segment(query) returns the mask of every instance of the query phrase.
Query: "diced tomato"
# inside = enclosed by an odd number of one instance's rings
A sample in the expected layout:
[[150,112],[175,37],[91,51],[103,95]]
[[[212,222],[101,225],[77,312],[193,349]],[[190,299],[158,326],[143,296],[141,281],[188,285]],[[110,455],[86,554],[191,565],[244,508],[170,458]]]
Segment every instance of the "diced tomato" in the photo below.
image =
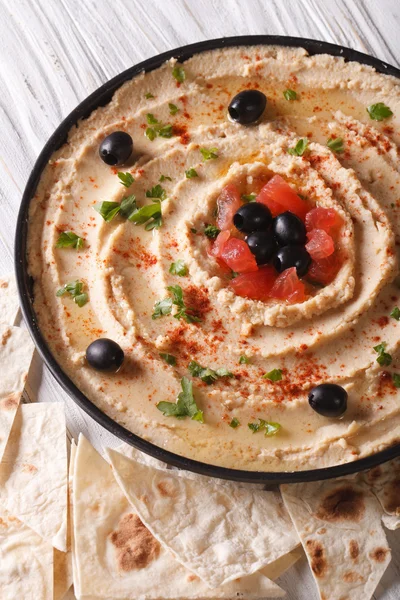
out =
[[291,187],[280,175],[276,175],[263,187],[255,200],[264,204],[270,209],[272,214],[274,217],[286,211],[291,211],[303,220],[308,211],[308,207],[306,202],[300,198],[296,192]]
[[270,292],[270,297],[278,299],[284,300],[291,304],[303,302],[306,298],[304,283],[298,278],[295,266],[282,272],[277,278]]
[[324,258],[312,261],[311,265],[307,274],[307,278],[312,281],[325,285],[331,283],[334,279],[339,271],[341,266],[341,262],[340,258],[337,253],[333,253],[330,257]]
[[333,254],[335,249],[334,242],[331,236],[322,229],[314,229],[307,233],[307,237],[308,241],[305,247],[311,258],[317,260],[326,258]]
[[209,253],[213,256],[216,257],[220,257],[221,255],[222,250],[225,244],[230,237],[230,232],[228,231],[221,231],[218,235],[213,244]]
[[330,234],[339,230],[343,223],[341,216],[334,209],[321,207],[317,207],[306,213],[305,222],[307,231],[310,231],[314,229],[324,230],[326,233]]
[[235,238],[230,238],[223,246],[220,257],[233,271],[240,273],[250,272],[259,270],[256,261],[256,260],[245,241]]
[[242,205],[239,191],[234,184],[228,184],[222,191],[217,200],[217,218],[216,222],[218,227],[221,231],[230,230],[233,226],[233,216],[240,207]]
[[273,267],[269,266],[262,267],[256,272],[240,274],[229,283],[236,294],[242,297],[246,297],[251,299],[265,301],[269,299],[270,291],[276,279],[277,275]]

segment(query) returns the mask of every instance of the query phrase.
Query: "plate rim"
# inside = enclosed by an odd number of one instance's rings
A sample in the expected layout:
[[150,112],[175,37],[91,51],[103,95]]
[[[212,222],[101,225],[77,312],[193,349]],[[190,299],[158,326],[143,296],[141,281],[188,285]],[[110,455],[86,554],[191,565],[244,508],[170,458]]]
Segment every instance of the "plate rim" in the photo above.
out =
[[182,46],[151,57],[132,66],[113,77],[89,95],[66,116],[47,141],[34,164],[23,193],[17,219],[14,249],[14,266],[21,308],[24,320],[37,349],[46,366],[70,398],[94,420],[118,438],[141,451],[173,466],[211,477],[245,483],[259,483],[274,486],[279,484],[317,481],[346,476],[377,466],[400,455],[400,442],[369,456],[348,463],[308,470],[271,472],[233,469],[210,464],[181,456],[154,444],[131,432],[103,412],[83,394],[64,371],[51,352],[39,328],[33,307],[33,281],[27,270],[27,238],[29,207],[41,175],[51,155],[65,143],[69,130],[80,120],[88,117],[93,110],[108,103],[116,90],[124,83],[143,71],[150,72],[173,57],[183,63],[195,54],[226,47],[264,45],[304,48],[310,55],[325,54],[342,57],[349,62],[355,61],[372,67],[382,74],[390,75],[400,79],[400,69],[374,57],[344,46],[308,38],[268,35],[245,35],[212,39]]

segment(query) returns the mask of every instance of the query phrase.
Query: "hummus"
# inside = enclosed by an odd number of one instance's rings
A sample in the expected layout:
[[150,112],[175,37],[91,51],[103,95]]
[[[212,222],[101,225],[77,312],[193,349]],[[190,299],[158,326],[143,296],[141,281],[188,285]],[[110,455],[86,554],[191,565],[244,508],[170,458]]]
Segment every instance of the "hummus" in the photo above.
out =
[[[310,56],[302,49],[260,46],[223,49],[197,55],[184,63],[185,81],[178,82],[173,76],[174,60],[121,86],[109,104],[98,109],[72,129],[67,142],[55,153],[44,171],[29,211],[29,270],[34,280],[35,309],[40,327],[58,363],[93,403],[124,427],[159,446],[186,457],[225,467],[265,471],[302,470],[347,463],[400,442],[399,357],[400,321],[389,315],[400,302],[397,274],[396,244],[399,238],[400,191],[399,158],[400,82],[367,66],[326,55]],[[211,242],[204,234],[205,224],[215,223],[216,198],[228,183],[244,186],[247,194],[277,173],[316,206],[333,207],[343,220],[341,242],[346,257],[335,279],[298,303],[253,300],[237,296],[209,251]],[[164,189],[161,227],[150,231],[119,216],[106,223],[93,205],[105,201],[118,202],[133,193],[140,205],[152,203],[145,193],[158,184]],[[193,387],[197,405],[204,415],[204,422],[165,416],[156,406],[160,401],[175,402],[191,360],[211,369],[228,369],[235,377],[219,377],[211,386],[194,376]],[[341,385],[348,393],[348,409],[339,420],[322,416],[311,410],[307,395],[314,386],[329,382]],[[229,101],[243,89],[259,89],[269,100],[260,122],[245,127],[226,118]],[[126,353],[122,368],[115,374],[100,373],[87,364],[84,353],[91,342],[104,336],[117,342]],[[108,134],[121,130],[129,133],[135,146],[130,161],[121,168],[108,167],[99,157],[99,145]],[[152,318],[155,304],[169,295],[165,288],[178,285],[182,288],[186,305],[194,309],[200,323],[174,318],[177,308],[157,319]],[[56,297],[57,289],[74,280],[83,281],[89,301],[80,308],[69,295]],[[83,248],[55,248],[61,232],[72,231],[86,240]],[[144,135],[149,125],[148,113],[160,123],[173,125],[171,138]],[[366,108],[378,102],[388,105],[394,114],[380,121],[372,120]],[[247,426],[261,419],[281,425],[276,435],[269,437]],[[301,157],[288,153],[300,138],[308,138],[308,148]],[[170,273],[170,264],[182,259],[188,272],[182,277]],[[381,366],[375,347],[383,343],[392,364]],[[344,152],[336,153],[326,145],[329,138],[342,138]],[[121,184],[117,171],[130,172],[135,179],[127,189]],[[262,375],[280,369],[281,379],[273,382]],[[298,98],[290,102],[282,92],[295,89]],[[205,148],[218,156],[205,161],[200,150]],[[177,364],[168,364],[159,354],[173,354]],[[188,169],[195,169],[197,177],[186,177]]]

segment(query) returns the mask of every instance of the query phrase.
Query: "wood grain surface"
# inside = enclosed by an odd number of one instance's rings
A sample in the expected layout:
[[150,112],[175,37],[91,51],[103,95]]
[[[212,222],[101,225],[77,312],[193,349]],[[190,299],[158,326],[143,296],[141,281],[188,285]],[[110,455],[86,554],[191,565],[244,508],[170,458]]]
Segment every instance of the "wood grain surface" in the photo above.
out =
[[[253,34],[294,35],[337,43],[371,54],[400,67],[400,0],[394,0],[168,0],[27,0],[0,1],[0,276],[13,269],[14,230],[21,196],[35,159],[46,141],[61,120],[82,100],[104,82],[135,63],[171,48],[202,40],[226,36]],[[36,355],[27,388],[26,400],[65,401],[69,430],[75,438],[81,431],[98,448],[119,442],[93,421],[72,402],[50,375]],[[316,600],[319,596],[304,558],[277,582],[286,590],[288,600]],[[387,533],[393,552],[393,559],[374,596],[376,600],[400,600],[400,531]]]

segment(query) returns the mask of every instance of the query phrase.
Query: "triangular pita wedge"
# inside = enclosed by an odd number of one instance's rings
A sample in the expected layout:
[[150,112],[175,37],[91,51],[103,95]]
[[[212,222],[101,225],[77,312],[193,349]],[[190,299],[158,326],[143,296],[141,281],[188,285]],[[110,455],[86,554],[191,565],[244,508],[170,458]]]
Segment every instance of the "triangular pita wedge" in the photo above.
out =
[[20,405],[16,415],[9,439],[0,467],[0,505],[8,510],[44,539],[50,541],[53,546],[62,551],[66,551],[67,509],[67,467],[65,418],[63,405],[59,403],[35,403]]
[[19,309],[19,301],[17,288],[15,279],[13,274],[10,274],[0,277],[0,323],[14,326]]
[[115,480],[110,466],[81,434],[79,441],[74,465],[73,488],[74,558],[76,568],[73,585],[78,588],[76,595],[84,598],[92,596],[110,599],[133,600],[137,598],[144,600],[206,600],[231,599],[243,597],[249,600],[258,598],[281,597],[285,594],[277,585],[259,573],[212,590],[195,575],[186,569],[154,538],[135,513]]
[[118,483],[146,526],[165,547],[171,550],[180,562],[212,587],[221,586],[232,580],[256,572],[298,546],[298,537],[282,502],[279,492],[268,492],[258,489],[241,487],[228,483],[220,484],[207,477],[193,479],[183,476],[176,470],[164,471],[137,462],[109,448],[108,453]]
[[318,587],[321,599],[340,600],[347,598],[354,600],[369,600],[389,563],[391,554],[381,523],[381,507],[366,485],[351,480],[343,479],[322,482],[288,485],[281,486],[283,499],[298,532]]
[[276,560],[267,566],[260,570],[260,572],[267,577],[272,580],[276,580],[297,562],[300,558],[304,557],[304,553],[300,544],[298,547],[286,554]]
[[34,350],[34,345],[27,331],[19,328],[10,326],[3,323],[0,326],[0,368],[1,372],[0,383],[0,462],[3,456],[9,436],[28,374]]
[[44,540],[18,519],[3,508],[0,508],[0,596],[1,600],[53,600],[53,549],[50,543]]
[[370,487],[372,492],[376,495],[385,513],[382,518],[386,528],[394,530],[400,528],[400,457],[388,462],[387,462],[372,469],[363,474],[363,478]]

